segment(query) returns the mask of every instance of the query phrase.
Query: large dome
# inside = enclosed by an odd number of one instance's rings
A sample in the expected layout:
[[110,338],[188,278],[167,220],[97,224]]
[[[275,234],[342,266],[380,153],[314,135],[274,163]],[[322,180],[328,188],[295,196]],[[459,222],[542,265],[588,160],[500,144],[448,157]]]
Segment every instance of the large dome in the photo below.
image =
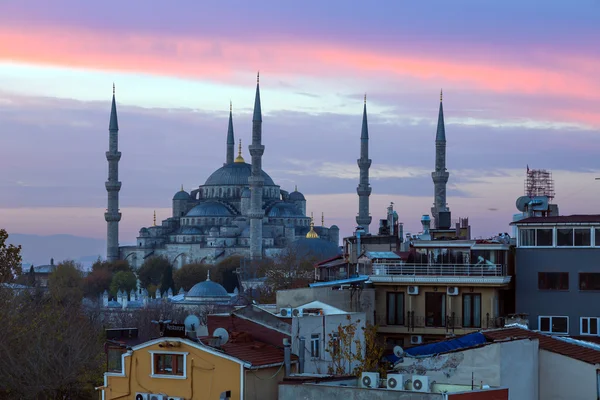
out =
[[[243,186],[248,184],[248,179],[251,175],[251,165],[246,163],[232,163],[225,165],[217,170],[209,176],[205,183],[205,186],[236,185]],[[265,186],[275,186],[275,184],[270,176],[263,171],[262,174]]]
[[277,218],[296,217],[304,217],[294,204],[288,203],[280,202],[276,203],[269,211],[267,216]]
[[220,203],[212,201],[208,201],[197,205],[190,210],[186,215],[186,217],[202,217],[207,216],[214,217],[231,216],[232,212],[224,205]]

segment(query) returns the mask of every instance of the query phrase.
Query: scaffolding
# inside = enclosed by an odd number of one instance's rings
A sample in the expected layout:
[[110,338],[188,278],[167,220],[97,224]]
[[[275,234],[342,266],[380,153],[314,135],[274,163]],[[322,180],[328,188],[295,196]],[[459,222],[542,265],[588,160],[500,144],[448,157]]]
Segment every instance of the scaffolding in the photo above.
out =
[[543,169],[529,169],[529,166],[527,169],[527,176],[525,182],[525,195],[529,197],[544,196],[548,197],[551,202],[555,195],[554,186],[554,182],[551,172]]

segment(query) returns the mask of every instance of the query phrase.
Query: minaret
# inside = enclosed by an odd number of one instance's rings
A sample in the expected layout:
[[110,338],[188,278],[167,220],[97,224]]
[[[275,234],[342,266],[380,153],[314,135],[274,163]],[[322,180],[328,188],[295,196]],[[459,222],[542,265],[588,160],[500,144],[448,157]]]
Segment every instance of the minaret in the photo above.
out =
[[257,82],[254,109],[252,124],[252,142],[249,147],[249,151],[251,156],[251,175],[248,180],[251,193],[250,208],[248,215],[250,219],[250,253],[252,259],[260,259],[262,256],[262,234],[264,211],[262,207],[263,195],[262,158],[264,151],[264,147],[261,143],[262,137],[262,118],[259,85],[259,76],[257,73]]
[[115,95],[115,87],[113,83],[113,93],[109,127],[109,150],[106,154],[106,158],[108,162],[108,179],[105,184],[108,196],[108,207],[105,215],[105,219],[107,223],[107,261],[115,261],[119,259],[119,222],[121,219],[121,214],[119,211],[119,192],[121,187],[121,183],[118,179],[118,164],[122,154],[118,150],[118,124]]
[[234,162],[234,148],[235,144],[233,127],[232,116],[232,104],[230,100],[230,108],[229,123],[227,137],[227,147],[226,164],[230,164]]
[[369,170],[372,161],[369,159],[368,150],[368,143],[369,139],[368,134],[367,113],[366,104],[366,95],[365,93],[362,125],[360,159],[357,160],[360,172],[359,184],[357,188],[357,193],[359,197],[359,211],[356,220],[357,224],[363,227],[365,232],[368,233],[372,218],[369,214],[369,197],[371,193],[371,188],[369,182]]
[[435,162],[435,170],[432,174],[432,178],[434,185],[434,205],[431,209],[432,216],[434,220],[435,227],[439,229],[439,211],[448,211],[446,200],[446,186],[449,176],[449,174],[446,169],[446,144],[445,129],[443,111],[443,95],[441,90],[440,95],[440,103],[437,130],[435,143],[436,147]]

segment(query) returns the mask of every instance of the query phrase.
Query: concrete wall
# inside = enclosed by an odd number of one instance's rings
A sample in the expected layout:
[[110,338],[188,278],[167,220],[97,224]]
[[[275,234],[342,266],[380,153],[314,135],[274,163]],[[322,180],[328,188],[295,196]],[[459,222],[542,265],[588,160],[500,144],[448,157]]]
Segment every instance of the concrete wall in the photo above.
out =
[[278,291],[276,300],[278,312],[281,308],[290,307],[297,307],[313,301],[320,301],[327,304],[347,312],[364,312],[368,323],[374,324],[373,314],[375,305],[375,289],[366,289],[354,291],[352,290],[333,290],[327,287],[322,288],[306,288]]
[[[357,328],[356,333],[352,341],[360,340],[364,353],[364,337],[362,329],[365,325],[365,313],[352,313],[350,314],[324,315],[322,316],[305,316],[297,318],[292,318],[292,352],[298,356],[301,350],[298,345],[300,336],[305,338],[305,373],[315,373],[324,374],[328,373],[328,367],[332,365],[331,360],[331,354],[326,351],[330,339],[329,335],[335,333],[340,325],[344,326],[357,322]],[[310,353],[311,345],[311,335],[318,334],[320,347],[318,358],[312,358]],[[351,374],[353,369],[355,364],[348,366],[346,373]],[[351,345],[354,355],[359,351],[353,342]],[[349,315],[350,320],[346,319]]]
[[279,386],[279,400],[312,400],[317,399],[338,400],[396,400],[400,399],[405,400],[444,400],[443,395],[438,393],[428,393],[406,392],[392,391],[385,389],[366,389],[355,387],[348,387],[320,384],[302,384],[296,385],[284,384]]
[[278,383],[284,379],[285,372],[284,368],[274,367],[256,370],[245,370],[245,394],[244,399],[277,399],[278,393]]
[[[516,312],[529,314],[529,329],[539,329],[538,322],[538,316],[569,316],[569,335],[580,335],[580,317],[593,317],[598,315],[598,309],[597,305],[600,300],[600,292],[584,291],[579,291],[579,272],[598,272],[598,261],[600,257],[600,248],[591,249],[585,248],[516,248]],[[538,286],[538,272],[569,272],[569,291],[539,291]]]
[[490,344],[486,346],[434,356],[415,359],[406,357],[403,363],[396,367],[398,373],[405,375],[409,379],[414,375],[427,375],[431,384],[435,383],[440,384],[469,385],[473,384],[478,386],[482,384],[494,387],[504,387],[510,389],[510,399],[514,400],[531,399],[537,399],[538,375],[538,341],[526,339],[522,340]]
[[599,398],[597,378],[597,366],[544,350],[540,350],[540,399],[547,400],[561,400],[565,399],[574,400],[590,400]]

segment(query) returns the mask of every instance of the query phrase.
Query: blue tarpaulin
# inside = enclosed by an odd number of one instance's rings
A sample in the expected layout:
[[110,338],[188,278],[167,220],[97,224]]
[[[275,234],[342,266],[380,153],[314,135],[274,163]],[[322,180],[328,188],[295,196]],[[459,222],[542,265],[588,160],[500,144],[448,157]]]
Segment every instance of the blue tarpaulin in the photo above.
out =
[[348,284],[364,282],[368,280],[370,276],[366,275],[359,275],[357,276],[352,278],[332,281],[321,282],[309,284],[310,288],[316,287],[320,287],[335,286],[344,284]]
[[[460,349],[473,347],[488,342],[482,333],[477,332],[454,339],[405,349],[405,355],[414,357],[421,356],[426,356],[438,354]],[[387,357],[390,362],[394,363],[399,360],[394,354]]]

